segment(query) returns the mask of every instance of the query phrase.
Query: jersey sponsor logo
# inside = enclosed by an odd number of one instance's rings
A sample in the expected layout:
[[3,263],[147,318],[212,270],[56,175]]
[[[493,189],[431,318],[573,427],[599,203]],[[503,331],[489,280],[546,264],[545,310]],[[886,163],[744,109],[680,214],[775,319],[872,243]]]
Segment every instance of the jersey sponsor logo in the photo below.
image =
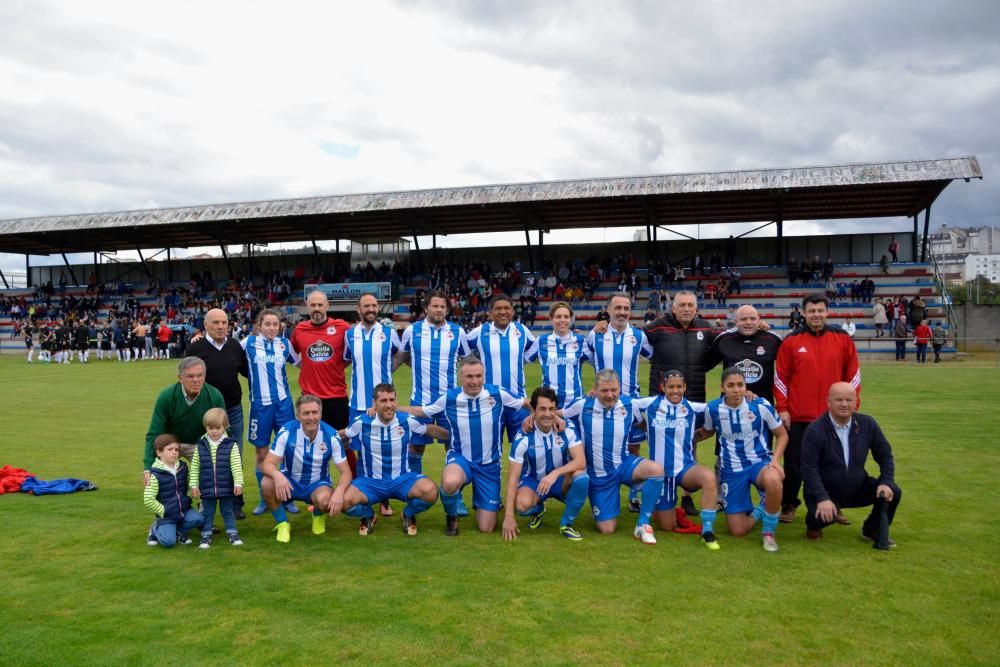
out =
[[654,427],[675,429],[686,426],[686,421],[679,419],[656,418],[651,422]]
[[333,347],[324,341],[318,340],[313,343],[307,348],[306,355],[311,361],[321,363],[330,360],[333,356]]
[[576,366],[578,362],[575,358],[567,357],[549,357],[546,362],[546,366]]
[[763,377],[764,371],[763,367],[758,363],[750,359],[744,359],[734,365],[743,375],[747,384],[752,384],[759,380]]
[[755,429],[748,433],[734,433],[727,437],[728,440],[737,441],[751,441],[755,440],[760,437],[760,432]]

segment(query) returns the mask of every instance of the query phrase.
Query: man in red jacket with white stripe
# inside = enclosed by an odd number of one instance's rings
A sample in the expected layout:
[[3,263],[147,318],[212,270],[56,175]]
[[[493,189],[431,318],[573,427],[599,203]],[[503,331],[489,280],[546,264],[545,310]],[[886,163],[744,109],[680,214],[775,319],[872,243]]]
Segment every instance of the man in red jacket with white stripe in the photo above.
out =
[[801,503],[798,496],[801,485],[800,460],[802,439],[808,425],[826,412],[829,387],[837,382],[848,382],[860,396],[861,374],[855,343],[842,328],[826,325],[829,299],[821,293],[813,293],[803,298],[802,307],[805,324],[787,335],[779,348],[775,368],[774,393],[776,409],[790,435],[784,454],[784,477],[781,521],[787,523],[794,521],[796,507]]

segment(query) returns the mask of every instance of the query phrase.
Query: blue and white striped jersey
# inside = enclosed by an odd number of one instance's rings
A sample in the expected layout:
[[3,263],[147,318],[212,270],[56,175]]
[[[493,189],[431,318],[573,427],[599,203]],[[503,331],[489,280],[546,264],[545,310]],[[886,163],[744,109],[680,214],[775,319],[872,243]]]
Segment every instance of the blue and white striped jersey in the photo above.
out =
[[646,423],[650,459],[663,465],[667,477],[675,477],[686,467],[695,464],[693,450],[694,432],[703,424],[706,407],[704,403],[691,402],[686,399],[677,404],[673,404],[663,395],[633,399],[633,406],[640,410]]
[[554,389],[557,394],[559,406],[565,406],[584,394],[582,383],[582,361],[592,361],[590,350],[583,335],[571,332],[561,338],[553,333],[540,336],[533,349],[529,353],[529,362],[537,359],[542,369],[542,385]]
[[450,438],[450,449],[460,454],[472,464],[483,465],[500,462],[504,427],[503,408],[520,409],[523,405],[523,399],[515,397],[505,390],[495,385],[486,384],[476,397],[469,396],[459,387],[451,389],[432,404],[423,406],[424,415],[432,417],[443,412],[449,424]]
[[260,335],[250,335],[241,342],[247,357],[248,367],[248,381],[251,403],[264,406],[283,402],[291,399],[291,395],[286,368],[286,362],[299,363],[299,357],[286,338],[276,337],[270,340]]
[[612,408],[605,408],[596,397],[587,397],[578,399],[563,409],[563,416],[568,420],[578,417],[582,432],[580,436],[583,443],[586,457],[588,474],[593,478],[602,478],[613,474],[622,463],[627,454],[628,436],[633,423],[637,421],[631,398],[622,395]]
[[605,334],[601,335],[592,330],[587,337],[587,344],[597,372],[608,368],[615,370],[621,378],[621,396],[637,397],[641,396],[638,367],[640,357],[652,358],[653,350],[643,330],[630,325],[621,333],[610,326]]
[[349,402],[351,408],[363,412],[373,404],[373,390],[378,383],[392,383],[393,356],[401,348],[401,342],[394,327],[376,322],[370,329],[359,323],[349,329],[345,336],[344,361],[353,364]]
[[405,330],[401,338],[401,350],[409,353],[412,370],[412,388],[410,405],[427,405],[436,401],[450,389],[456,386],[457,359],[469,354],[470,350],[465,332],[458,324],[446,322],[439,327],[432,326],[426,319],[414,323]]
[[378,416],[363,415],[355,419],[345,430],[350,438],[360,438],[361,448],[358,458],[358,475],[378,479],[393,479],[409,472],[408,459],[408,451],[409,441],[412,434],[423,435],[426,431],[426,426],[415,418],[398,412],[388,424],[382,422]]
[[521,476],[541,480],[552,471],[565,465],[571,460],[569,449],[582,446],[574,428],[571,423],[567,423],[566,428],[561,434],[554,428],[546,433],[537,428],[526,434],[519,431],[512,442],[509,458],[510,462],[523,464]]
[[723,473],[743,471],[760,462],[769,462],[771,458],[770,447],[771,431],[781,426],[781,422],[773,406],[764,399],[759,397],[749,402],[745,399],[738,408],[732,408],[726,405],[724,398],[720,397],[708,403],[704,426],[705,430],[715,430],[718,434],[720,442],[721,469]]
[[283,425],[270,448],[270,452],[283,458],[285,474],[289,479],[304,487],[319,481],[331,482],[329,464],[331,457],[335,465],[346,460],[340,439],[335,429],[325,423],[321,422],[315,439],[309,441],[298,420],[292,420]]
[[517,397],[525,397],[524,362],[528,360],[536,340],[532,333],[520,322],[510,322],[504,330],[499,329],[491,322],[487,322],[472,330],[468,335],[468,344],[483,362],[485,371],[485,383],[498,385]]

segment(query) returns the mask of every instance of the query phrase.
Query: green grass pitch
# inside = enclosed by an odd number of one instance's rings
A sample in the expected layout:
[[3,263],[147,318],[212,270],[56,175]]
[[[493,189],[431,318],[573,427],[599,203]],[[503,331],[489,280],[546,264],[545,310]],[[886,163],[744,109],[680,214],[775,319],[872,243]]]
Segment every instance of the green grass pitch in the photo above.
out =
[[[175,376],[174,362],[26,365],[22,357],[0,356],[0,463],[26,468],[42,478],[84,477],[100,486],[96,492],[54,497],[0,496],[0,554],[4,585],[0,603],[0,665],[234,664],[596,664],[996,664],[1000,653],[996,474],[1000,466],[1000,370],[995,365],[958,362],[926,366],[867,363],[863,368],[863,410],[878,417],[893,446],[904,496],[892,535],[901,546],[890,553],[876,552],[857,535],[866,510],[846,510],[855,525],[829,528],[820,544],[805,541],[803,518],[778,528],[779,553],[763,552],[757,530],[750,538],[734,539],[717,523],[722,551],[709,552],[691,535],[660,534],[655,548],[634,541],[627,512],[616,536],[598,536],[585,506],[578,524],[585,541],[571,544],[556,533],[558,502],[539,531],[509,542],[498,534],[480,535],[466,518],[456,539],[445,538],[440,503],[420,518],[420,535],[405,538],[395,517],[380,520],[372,536],[360,538],[353,520],[338,517],[324,536],[311,536],[307,515],[294,516],[291,544],[274,543],[270,516],[248,518],[239,525],[246,546],[149,548],[144,539],[150,519],[141,505],[141,451],[153,399]],[[432,445],[426,458],[428,475],[439,477],[442,449]],[[248,461],[248,503],[259,497]],[[400,372],[400,396],[408,396],[409,372]],[[530,368],[529,387],[538,382],[537,366]]]

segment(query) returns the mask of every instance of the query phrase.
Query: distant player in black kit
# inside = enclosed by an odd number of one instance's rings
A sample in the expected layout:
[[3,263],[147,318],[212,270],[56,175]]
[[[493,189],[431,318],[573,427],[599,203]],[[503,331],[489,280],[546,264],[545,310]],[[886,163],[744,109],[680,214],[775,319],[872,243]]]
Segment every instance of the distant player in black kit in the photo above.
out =
[[22,333],[26,347],[27,353],[27,363],[33,363],[34,347],[33,336],[34,330],[30,323],[31,322],[26,322],[22,330]]
[[75,343],[74,347],[77,352],[78,360],[82,363],[88,363],[89,349],[89,333],[88,326],[83,322],[78,322],[73,329],[72,333]]
[[106,355],[109,360],[113,358],[111,351],[113,331],[109,323],[107,321],[104,326],[100,328],[100,341],[98,355],[99,360],[103,360]]
[[743,305],[735,312],[736,326],[723,332],[714,340],[712,351],[722,362],[724,368],[737,367],[744,376],[747,389],[758,396],[766,399],[773,405],[774,364],[782,341],[781,337],[772,331],[759,329],[760,319],[758,312],[753,306]]

